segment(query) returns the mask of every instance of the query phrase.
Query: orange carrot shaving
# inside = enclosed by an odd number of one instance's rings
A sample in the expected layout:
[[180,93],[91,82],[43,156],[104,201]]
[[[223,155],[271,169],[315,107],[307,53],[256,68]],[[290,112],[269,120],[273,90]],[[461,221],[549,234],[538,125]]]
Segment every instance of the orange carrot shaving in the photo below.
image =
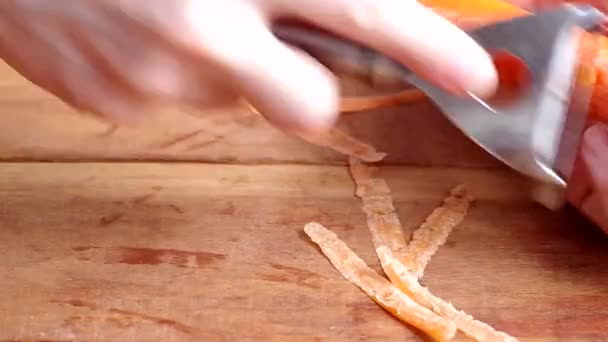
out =
[[444,244],[452,229],[460,223],[466,215],[473,199],[467,192],[465,187],[461,185],[453,189],[440,207],[434,210],[421,226],[414,233],[403,260],[400,255],[396,255],[410,271],[414,276],[421,278],[427,265],[431,258],[436,252],[440,246]]
[[452,304],[434,295],[426,288],[419,284],[417,278],[410,273],[406,266],[393,256],[389,249],[385,247],[381,247],[377,249],[377,253],[383,261],[382,264],[383,269],[387,270],[394,286],[398,288],[417,302],[432,310],[443,317],[453,321],[464,334],[479,341],[508,342],[513,342],[518,340],[505,333],[497,331],[487,324],[477,320],[468,314],[455,308]]
[[[412,300],[454,324],[466,335],[479,341],[516,342],[516,339],[503,332],[497,331],[489,325],[475,319],[467,313],[457,309],[450,303],[434,295],[418,282],[431,258],[446,240],[449,234],[465,217],[473,199],[464,186],[458,186],[453,189],[440,207],[434,210],[420,227],[414,232],[413,237],[408,246],[401,224],[395,210],[388,185],[385,180],[377,176],[377,168],[365,165],[352,156],[349,161],[351,173],[356,185],[356,196],[362,199],[374,245],[383,270],[390,280],[391,285],[383,278],[372,270],[345,244],[336,235],[317,223],[309,223],[304,228],[309,237],[320,246],[323,252],[343,276],[358,286],[380,305],[404,321],[417,326],[398,314],[402,311],[387,308],[388,303],[377,297],[380,286],[391,286],[401,291],[407,300]],[[392,298],[398,296],[390,289]],[[390,290],[382,290],[385,295]]]
[[514,5],[508,1],[496,0],[420,0],[419,2],[460,27],[469,28],[468,24],[472,22],[485,24],[498,21],[528,15],[532,13]]
[[351,174],[356,186],[356,195],[363,201],[363,210],[366,214],[368,227],[371,233],[373,242],[375,247],[387,247],[395,255],[403,257],[407,249],[407,243],[410,235],[405,232],[395,210],[390,190],[385,180],[377,176],[377,168],[365,165],[360,161],[355,158],[351,157],[349,161]]
[[340,273],[348,280],[356,285],[378,304],[403,322],[410,324],[424,332],[437,341],[446,341],[452,339],[457,331],[454,323],[437,315],[432,311],[418,304],[373,270],[361,259],[342,241],[332,232],[318,223],[313,222],[305,225],[304,230],[309,237],[320,247],[323,253]]
[[386,247],[414,273],[417,277],[421,277],[427,264],[440,246],[444,244],[451,230],[464,219],[472,200],[463,186],[456,187],[444,201],[442,206],[434,210],[422,225],[413,234],[412,240],[408,247],[409,232],[405,231],[396,213],[390,191],[385,180],[376,176],[377,168],[365,165],[351,156],[350,161],[351,175],[356,183],[356,195],[363,201],[363,210],[366,214],[368,227],[371,233],[375,248]]
[[355,96],[351,97],[345,97],[341,99],[340,108],[340,113],[345,113],[363,111],[381,108],[420,100],[426,98],[426,95],[421,91],[417,89],[408,89],[392,94],[369,96],[363,96],[359,97]]
[[385,158],[386,154],[378,151],[371,145],[364,143],[340,130],[333,128],[326,132],[316,133],[297,133],[295,134],[304,140],[317,145],[331,148],[336,151],[347,155],[356,157],[367,162],[377,162]]

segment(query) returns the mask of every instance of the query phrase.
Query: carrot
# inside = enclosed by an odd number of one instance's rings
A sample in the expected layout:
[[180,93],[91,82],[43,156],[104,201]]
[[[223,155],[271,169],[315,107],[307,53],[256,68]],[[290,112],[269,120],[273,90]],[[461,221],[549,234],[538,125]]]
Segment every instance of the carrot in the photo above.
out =
[[531,14],[530,12],[504,1],[496,0],[419,0],[420,3],[430,8],[437,13],[462,28],[468,28],[501,20],[511,19],[517,17]]
[[[583,32],[581,42],[578,76],[577,81],[579,85],[592,87],[592,96],[588,113],[589,119],[608,123],[608,106],[604,106],[608,98],[608,37],[597,33]],[[531,12],[501,0],[418,0],[423,4],[463,29],[470,29],[474,27],[494,22],[532,14]],[[362,110],[400,103],[406,103],[416,101],[420,98],[415,96],[410,93],[408,97],[402,97],[389,102],[386,95],[382,104],[370,101],[368,106],[364,103],[359,102],[357,108]],[[499,75],[507,76],[512,72],[507,69],[499,70]]]

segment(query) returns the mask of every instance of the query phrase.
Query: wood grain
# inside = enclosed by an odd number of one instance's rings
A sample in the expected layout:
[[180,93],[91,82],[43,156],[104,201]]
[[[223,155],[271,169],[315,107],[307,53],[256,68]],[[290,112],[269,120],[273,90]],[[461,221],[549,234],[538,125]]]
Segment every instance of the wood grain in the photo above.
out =
[[[132,127],[117,127],[76,113],[21,78],[4,64],[0,66],[0,171],[0,341],[260,341],[419,341],[419,336],[387,314],[336,271],[302,233],[303,224],[316,220],[337,232],[365,261],[380,271],[358,199],[343,156],[289,137],[244,110],[198,111],[169,108]],[[465,182],[479,200],[463,224],[455,230],[428,267],[423,285],[478,318],[525,341],[599,341],[607,339],[608,242],[605,236],[571,210],[551,212],[529,201],[530,182],[508,171],[470,142],[427,102],[344,117],[340,125],[390,155],[382,173],[390,185],[401,221],[408,227],[417,227],[453,186]],[[371,85],[360,80],[344,83],[345,92],[370,92]]]
[[[421,340],[414,333],[387,314],[337,272],[302,233],[302,225],[315,219],[338,233],[364,260],[380,271],[361,208],[345,166],[164,164],[146,163],[2,163],[0,173],[0,341],[348,341]],[[417,226],[455,184],[466,182],[478,199],[470,215],[454,232],[429,265],[424,281],[434,292],[481,319],[525,341],[599,341],[605,339],[607,326],[608,240],[569,209],[556,214],[527,202],[527,182],[509,172],[446,168],[389,167],[381,171],[394,192],[399,215],[406,226]]]
[[[308,144],[285,134],[254,114],[241,109],[195,111],[190,109],[168,108],[154,113],[130,126],[115,127],[108,123],[77,113],[49,95],[30,84],[4,64],[0,63],[0,160],[56,160],[71,161],[132,160],[165,161],[173,160],[236,163],[271,163],[346,164],[346,158],[334,152]],[[498,163],[466,138],[425,100],[416,104],[348,115],[339,123],[354,135],[389,153],[387,162],[414,165],[498,167]],[[361,80],[343,78],[344,92],[355,94],[370,92],[372,87]]]

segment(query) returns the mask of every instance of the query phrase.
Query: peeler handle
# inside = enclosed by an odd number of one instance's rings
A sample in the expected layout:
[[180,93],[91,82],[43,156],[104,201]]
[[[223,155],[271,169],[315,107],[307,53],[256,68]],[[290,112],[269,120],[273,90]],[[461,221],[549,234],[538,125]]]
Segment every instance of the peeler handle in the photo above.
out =
[[413,72],[394,60],[376,51],[354,41],[340,37],[327,31],[305,24],[294,22],[283,22],[274,25],[273,30],[275,36],[285,43],[298,48],[309,54],[332,71],[339,71],[360,76],[369,77],[371,73],[389,78],[398,78],[405,82],[412,76]]

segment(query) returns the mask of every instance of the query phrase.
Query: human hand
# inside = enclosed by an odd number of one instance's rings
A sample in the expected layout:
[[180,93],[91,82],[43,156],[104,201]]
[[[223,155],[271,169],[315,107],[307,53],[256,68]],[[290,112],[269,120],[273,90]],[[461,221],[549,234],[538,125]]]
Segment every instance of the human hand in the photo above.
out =
[[276,18],[294,17],[346,36],[380,50],[452,91],[468,90],[481,96],[493,93],[496,86],[496,75],[490,57],[466,35],[447,21],[413,1],[393,0],[319,0],[297,1],[271,0],[185,0],[177,1],[155,0],[5,0],[0,2],[0,57],[29,80],[76,108],[117,121],[137,117],[159,103],[176,101],[199,107],[231,103],[238,98],[244,98],[271,121],[281,126],[311,129],[329,127],[337,118],[338,94],[337,85],[330,72],[308,56],[279,42],[269,30],[269,24]]
[[[605,123],[597,122],[590,122],[584,134],[576,163],[569,181],[567,192],[567,198],[569,202],[581,211],[584,215],[601,228],[608,234],[608,127]],[[608,2],[601,0],[592,0],[588,1],[582,0],[515,0],[511,2],[530,10],[535,10],[552,7],[566,2],[573,3],[587,3],[606,13],[608,12]]]
[[575,165],[573,173],[569,182],[568,194],[568,200],[592,221],[608,233],[608,126],[603,123],[593,123],[585,132],[581,146],[578,159]]

